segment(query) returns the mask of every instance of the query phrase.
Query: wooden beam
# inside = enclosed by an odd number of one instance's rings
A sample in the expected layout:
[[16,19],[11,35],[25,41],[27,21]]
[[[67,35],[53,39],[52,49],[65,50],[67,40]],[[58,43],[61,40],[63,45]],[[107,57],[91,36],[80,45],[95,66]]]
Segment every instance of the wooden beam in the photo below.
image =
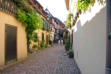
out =
[[65,0],[66,2],[66,7],[68,11],[69,9],[69,0]]

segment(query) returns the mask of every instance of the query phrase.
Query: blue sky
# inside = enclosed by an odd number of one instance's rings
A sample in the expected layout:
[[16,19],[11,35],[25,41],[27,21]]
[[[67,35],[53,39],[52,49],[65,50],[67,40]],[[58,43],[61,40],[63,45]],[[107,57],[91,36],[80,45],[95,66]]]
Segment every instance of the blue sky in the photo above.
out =
[[44,8],[48,8],[52,15],[58,18],[63,22],[66,20],[68,12],[66,8],[65,0],[37,0]]

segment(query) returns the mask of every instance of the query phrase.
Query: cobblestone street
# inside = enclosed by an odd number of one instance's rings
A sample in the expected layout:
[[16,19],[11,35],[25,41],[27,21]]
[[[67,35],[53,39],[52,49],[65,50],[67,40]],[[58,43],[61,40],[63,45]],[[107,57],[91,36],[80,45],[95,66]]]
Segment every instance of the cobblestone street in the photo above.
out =
[[14,66],[3,71],[3,74],[78,74],[76,71],[76,69],[75,64],[73,59],[69,59],[65,52],[64,48],[65,47],[60,45],[57,45],[53,46],[53,47],[38,51],[38,52],[34,54],[29,57],[24,61],[16,65],[14,65]]

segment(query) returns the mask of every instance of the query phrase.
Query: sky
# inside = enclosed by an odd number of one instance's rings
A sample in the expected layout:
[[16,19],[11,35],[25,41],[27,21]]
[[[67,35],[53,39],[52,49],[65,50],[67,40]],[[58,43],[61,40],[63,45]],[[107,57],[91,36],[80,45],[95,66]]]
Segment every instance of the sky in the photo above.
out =
[[67,16],[68,12],[66,8],[66,5],[65,0],[37,0],[44,8],[48,8],[48,9],[54,17],[55,17],[59,18],[62,22],[66,21]]

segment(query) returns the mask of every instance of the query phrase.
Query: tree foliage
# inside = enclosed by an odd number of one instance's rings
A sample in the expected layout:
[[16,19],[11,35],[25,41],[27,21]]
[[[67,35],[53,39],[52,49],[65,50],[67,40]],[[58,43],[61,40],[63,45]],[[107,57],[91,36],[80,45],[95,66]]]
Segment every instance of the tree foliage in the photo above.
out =
[[[86,11],[89,7],[93,6],[96,1],[96,0],[78,0],[77,3],[77,8],[78,10],[82,10]],[[100,4],[103,4],[104,2],[104,0],[97,0]]]
[[70,28],[71,24],[71,19],[72,13],[69,13],[67,17],[66,26],[68,28]]

